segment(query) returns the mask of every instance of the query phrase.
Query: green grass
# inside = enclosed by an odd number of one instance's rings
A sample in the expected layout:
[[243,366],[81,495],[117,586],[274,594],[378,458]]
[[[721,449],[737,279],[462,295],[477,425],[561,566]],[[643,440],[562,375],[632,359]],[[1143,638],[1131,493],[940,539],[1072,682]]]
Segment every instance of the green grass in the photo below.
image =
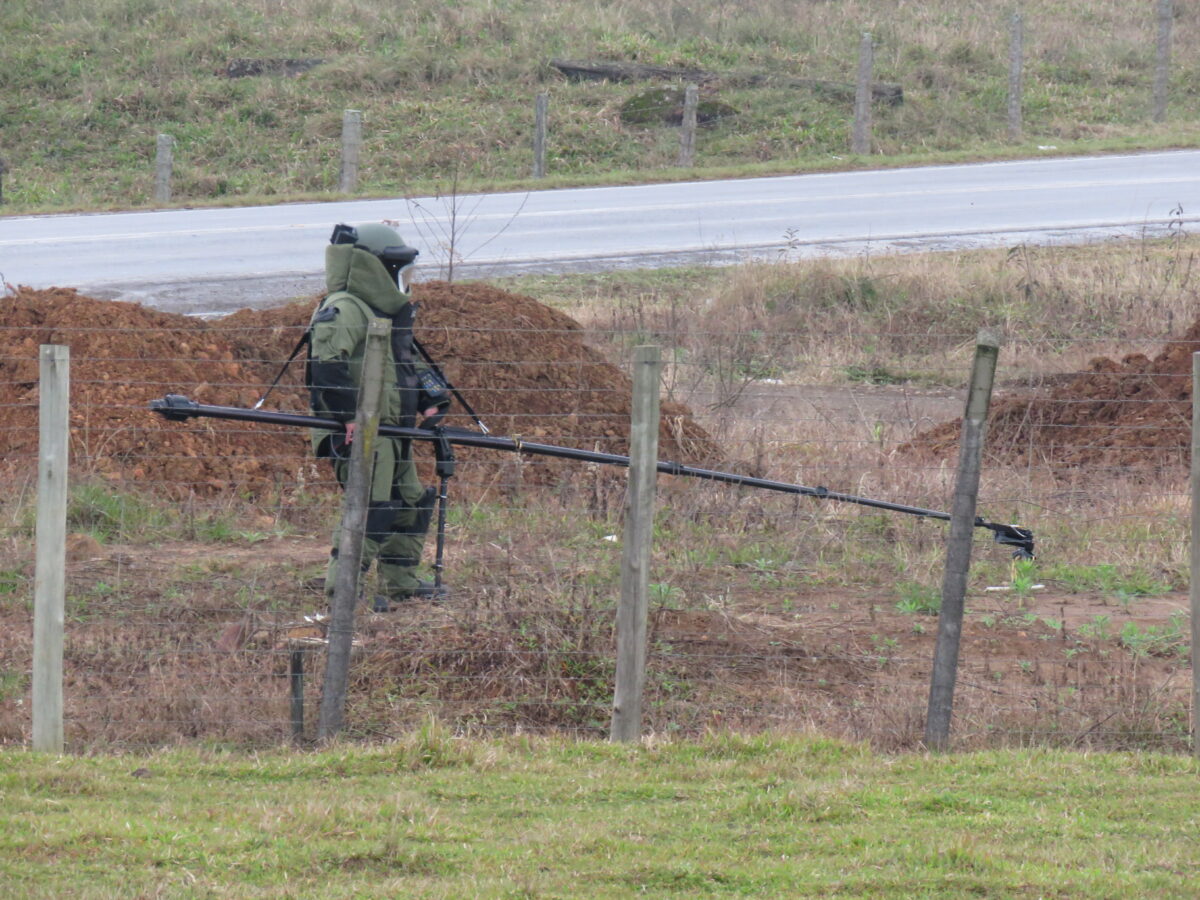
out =
[[1159,755],[1010,751],[939,757],[875,755],[858,746],[815,738],[715,735],[697,742],[635,746],[539,739],[459,740],[432,724],[400,744],[303,754],[278,751],[248,756],[211,751],[167,751],[147,757],[58,758],[12,750],[0,755],[0,877],[8,897],[481,897],[516,898],[733,896],[754,897],[1191,897],[1200,889],[1200,871],[1194,853],[1196,761]]
[[[1155,31],[1153,3],[1029,0],[1026,4],[1025,139],[1010,143],[1006,129],[1008,10],[935,0],[902,10],[884,0],[798,5],[777,0],[703,0],[693,3],[497,0],[465,0],[452,6],[420,0],[402,7],[373,0],[7,0],[0,9],[0,154],[8,164],[3,196],[13,212],[146,206],[152,201],[155,135],[166,132],[175,138],[174,203],[225,204],[336,196],[342,114],[348,108],[362,110],[365,125],[359,190],[364,196],[432,192],[457,179],[462,189],[530,186],[533,95],[544,90],[551,96],[547,186],[758,174],[851,167],[1195,145],[1200,136],[1191,111],[1200,88],[1200,70],[1181,49],[1194,45],[1197,25],[1191,10],[1177,9],[1170,104],[1165,124],[1150,121]],[[548,62],[555,57],[618,60],[769,76],[760,87],[732,77],[705,88],[704,97],[737,110],[700,132],[696,170],[675,168],[679,139],[676,127],[621,124],[618,109],[655,83],[568,83]],[[851,82],[863,30],[875,36],[875,79],[902,84],[905,103],[874,109],[874,149],[870,158],[849,155],[851,105],[846,99],[787,86],[788,77]],[[236,58],[320,58],[326,62],[301,76],[225,77],[226,66]]]
[[915,582],[900,582],[896,587],[896,592],[899,597],[895,605],[898,611],[907,614],[937,616],[941,607],[941,591],[939,587]]

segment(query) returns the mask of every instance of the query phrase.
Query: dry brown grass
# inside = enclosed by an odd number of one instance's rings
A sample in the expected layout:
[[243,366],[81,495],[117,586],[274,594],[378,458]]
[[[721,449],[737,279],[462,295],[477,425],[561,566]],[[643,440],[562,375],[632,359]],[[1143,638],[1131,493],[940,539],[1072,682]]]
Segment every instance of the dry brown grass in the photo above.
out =
[[[865,259],[629,278],[617,291],[610,276],[531,292],[578,312],[619,363],[629,344],[652,336],[672,349],[671,390],[693,399],[702,422],[724,444],[729,469],[937,509],[949,508],[954,460],[915,459],[898,450],[934,411],[952,408],[965,377],[972,335],[982,323],[1005,328],[1004,390],[1045,383],[1096,354],[1155,348],[1192,318],[1192,242],[1183,239],[1124,248],[1100,247]],[[648,724],[659,733],[813,727],[892,749],[919,745],[934,620],[896,611],[901,586],[938,587],[944,550],[944,525],[867,509],[664,478],[656,539]],[[1182,747],[1186,725],[1185,666],[1174,650],[1138,653],[1118,640],[1121,628],[1163,628],[1185,603],[1187,498],[1182,473],[1131,469],[1100,472],[1029,463],[986,468],[979,513],[1034,528],[1044,589],[1024,596],[982,590],[1015,581],[1006,551],[980,539],[975,556],[956,729],[966,747],[1026,743],[1108,747]],[[448,565],[456,594],[449,604],[362,619],[365,652],[357,667],[350,728],[362,738],[396,736],[434,713],[463,731],[554,730],[603,735],[612,689],[612,615],[618,584],[622,473],[580,466],[556,480],[500,478],[477,484],[465,466],[454,485]],[[71,563],[70,727],[79,745],[102,746],[190,739],[260,744],[286,739],[286,633],[321,601],[305,584],[324,568],[324,527],[337,512],[333,495],[320,495],[301,509],[272,511],[277,534],[261,524],[265,511],[226,498],[223,505],[150,514],[147,496],[114,503],[130,519],[103,540],[101,558]],[[0,740],[27,737],[26,690],[31,497],[16,483],[3,504],[0,589]],[[852,377],[849,368],[872,363],[909,381],[874,385]],[[247,643],[234,653],[215,649],[227,625],[249,620]],[[311,710],[321,671],[315,658],[309,681]],[[222,542],[197,542],[203,528],[219,528]],[[752,377],[766,363],[779,385]]]

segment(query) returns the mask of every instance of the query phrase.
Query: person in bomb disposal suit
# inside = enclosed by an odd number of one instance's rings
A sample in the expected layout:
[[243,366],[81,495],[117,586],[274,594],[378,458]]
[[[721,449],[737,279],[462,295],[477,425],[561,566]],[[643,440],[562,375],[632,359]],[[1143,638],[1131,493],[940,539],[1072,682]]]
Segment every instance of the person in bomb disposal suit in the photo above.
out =
[[[346,422],[346,434],[313,430],[312,439],[316,456],[330,459],[339,484],[345,487],[369,320],[373,317],[390,318],[392,325],[380,399],[381,425],[433,427],[443,419],[451,399],[447,386],[414,350],[413,327],[417,304],[411,301],[410,280],[418,251],[406,244],[392,227],[374,223],[358,226],[336,225],[326,252],[325,265],[327,294],[313,311],[310,328],[311,339],[306,376],[314,415]],[[415,597],[435,598],[442,591],[416,575],[436,498],[436,489],[422,485],[412,455],[411,441],[380,437],[375,455],[361,566],[364,573],[376,562],[381,593],[374,599],[374,610],[382,612]],[[336,529],[324,590],[331,597],[335,581],[339,535]]]

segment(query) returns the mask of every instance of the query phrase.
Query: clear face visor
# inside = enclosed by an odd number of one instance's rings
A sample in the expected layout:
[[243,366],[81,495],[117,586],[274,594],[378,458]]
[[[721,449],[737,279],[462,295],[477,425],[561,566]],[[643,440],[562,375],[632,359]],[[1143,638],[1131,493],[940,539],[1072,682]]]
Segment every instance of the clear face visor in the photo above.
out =
[[409,293],[413,279],[415,270],[415,262],[410,262],[399,269],[396,274],[397,284],[398,288],[404,293]]

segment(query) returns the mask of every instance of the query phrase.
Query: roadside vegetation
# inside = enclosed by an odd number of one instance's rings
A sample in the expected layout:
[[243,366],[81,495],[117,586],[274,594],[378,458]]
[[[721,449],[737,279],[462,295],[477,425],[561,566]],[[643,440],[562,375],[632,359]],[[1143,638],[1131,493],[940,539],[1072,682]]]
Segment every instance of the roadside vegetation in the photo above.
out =
[[[844,167],[1195,145],[1200,135],[1191,112],[1200,88],[1200,64],[1188,53],[1200,25],[1195,7],[1176,3],[1170,102],[1166,122],[1151,124],[1156,3],[1026,1],[1025,137],[1014,143],[1007,138],[1008,8],[943,0],[902,7],[876,0],[828,3],[627,0],[623,2],[494,0],[398,5],[364,0],[184,0],[168,4],[138,0],[7,0],[0,8],[0,156],[5,160],[4,212],[145,207],[153,194],[155,137],[162,132],[175,138],[174,203],[238,203],[336,196],[343,110],[362,110],[365,136],[358,192],[364,196],[530,186],[534,94],[545,90],[551,99],[546,186],[787,172]],[[621,106],[661,82],[572,82],[548,64],[554,58],[621,61],[710,71],[725,76],[704,86],[704,99],[726,105],[699,135],[696,170],[675,170],[679,139],[675,125],[623,123]],[[860,36],[868,30],[876,40],[875,79],[902,86],[903,104],[875,104],[873,153],[857,159],[849,153],[851,105],[844,92],[798,88],[787,78],[853,83]]]

